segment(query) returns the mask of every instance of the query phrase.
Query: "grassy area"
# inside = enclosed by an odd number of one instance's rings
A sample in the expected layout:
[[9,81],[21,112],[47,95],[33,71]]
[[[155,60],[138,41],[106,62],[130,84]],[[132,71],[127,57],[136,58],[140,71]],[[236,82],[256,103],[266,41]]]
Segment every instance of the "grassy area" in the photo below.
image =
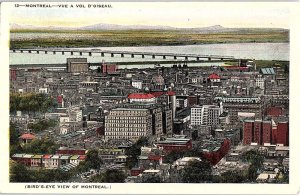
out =
[[236,32],[205,34],[200,34],[195,32],[179,31],[146,30],[127,30],[105,31],[45,31],[19,30],[17,31],[12,31],[10,46],[12,48],[52,47],[96,47],[119,46],[150,46],[173,45],[188,45],[201,44],[224,43],[238,43],[245,42],[249,43],[254,42],[289,42],[289,31],[258,31]]

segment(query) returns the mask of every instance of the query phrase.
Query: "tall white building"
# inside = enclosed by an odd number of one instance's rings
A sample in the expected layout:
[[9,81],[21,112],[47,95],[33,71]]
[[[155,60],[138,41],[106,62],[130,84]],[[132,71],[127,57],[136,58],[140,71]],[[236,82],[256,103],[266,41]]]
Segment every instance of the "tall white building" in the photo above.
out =
[[201,106],[196,106],[191,108],[191,125],[196,126],[204,125],[209,126],[214,126],[219,124],[219,117],[221,114],[221,112],[223,109],[215,105],[205,105]]
[[132,80],[132,85],[133,87],[138,89],[142,89],[142,81],[138,80]]
[[255,79],[255,83],[256,87],[259,87],[261,89],[265,89],[265,78],[262,77],[262,75],[257,75],[259,76]]

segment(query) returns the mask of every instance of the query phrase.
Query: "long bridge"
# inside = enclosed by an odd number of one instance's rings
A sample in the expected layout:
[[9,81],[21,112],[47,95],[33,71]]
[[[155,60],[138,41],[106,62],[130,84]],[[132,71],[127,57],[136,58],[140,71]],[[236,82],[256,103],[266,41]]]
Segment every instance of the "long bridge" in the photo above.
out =
[[193,54],[171,53],[148,52],[124,51],[115,51],[96,49],[82,49],[66,48],[60,49],[62,48],[34,48],[32,49],[12,49],[11,52],[16,53],[25,53],[23,52],[42,54],[48,54],[53,53],[51,54],[56,54],[61,53],[59,54],[64,55],[67,53],[71,54],[69,55],[73,55],[76,53],[80,55],[81,57],[84,53],[90,56],[94,54],[99,54],[103,57],[106,55],[110,55],[110,57],[115,57],[115,55],[119,55],[123,58],[126,55],[132,58],[139,56],[142,58],[145,58],[145,56],[149,56],[153,59],[154,59],[159,56],[163,58],[161,59],[167,59],[165,58],[170,57],[177,61],[177,58],[184,58],[185,60],[189,60],[193,59],[197,61],[220,61],[220,62],[233,60],[235,61],[240,59],[237,59],[232,56],[211,55]]

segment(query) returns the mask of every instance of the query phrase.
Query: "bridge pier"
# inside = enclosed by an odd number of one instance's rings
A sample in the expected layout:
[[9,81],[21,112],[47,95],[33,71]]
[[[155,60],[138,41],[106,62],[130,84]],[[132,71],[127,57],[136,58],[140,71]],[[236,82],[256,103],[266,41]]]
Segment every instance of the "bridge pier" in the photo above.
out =
[[74,54],[72,50],[70,53],[72,56]]
[[124,54],[122,52],[121,55],[122,59],[124,56]]
[[114,57],[114,53],[111,53],[111,57]]
[[145,56],[146,55],[142,54],[142,58],[145,58]]
[[134,54],[131,54],[131,58],[134,58]]
[[164,54],[163,59],[166,59],[166,56]]
[[175,61],[177,58],[175,55],[174,57]]
[[104,57],[104,53],[102,51],[101,53],[101,57]]
[[92,56],[92,52],[89,52],[89,56]]
[[152,59],[155,59],[155,55],[152,55]]
[[82,52],[79,52],[80,56],[82,56]]
[[64,51],[62,51],[62,55],[64,55]]

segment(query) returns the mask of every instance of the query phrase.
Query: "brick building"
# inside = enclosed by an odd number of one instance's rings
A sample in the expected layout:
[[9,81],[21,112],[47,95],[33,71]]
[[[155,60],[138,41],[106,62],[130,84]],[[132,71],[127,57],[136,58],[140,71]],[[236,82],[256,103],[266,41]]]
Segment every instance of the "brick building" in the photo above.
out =
[[270,144],[283,144],[284,146],[288,146],[289,144],[289,122],[286,120],[280,120],[276,122],[273,121],[275,120],[245,120],[243,126],[243,144],[245,145],[249,145],[252,143],[256,143],[259,145]]
[[87,62],[87,58],[67,58],[67,71],[70,72],[88,72],[89,67]]
[[187,151],[192,149],[192,141],[191,139],[181,138],[167,138],[166,140],[157,142],[156,144],[158,147],[162,147],[164,151],[168,152],[175,151]]
[[112,73],[115,73],[117,71],[118,67],[116,64],[102,64],[101,68],[102,66],[102,73],[110,73],[108,74]]

